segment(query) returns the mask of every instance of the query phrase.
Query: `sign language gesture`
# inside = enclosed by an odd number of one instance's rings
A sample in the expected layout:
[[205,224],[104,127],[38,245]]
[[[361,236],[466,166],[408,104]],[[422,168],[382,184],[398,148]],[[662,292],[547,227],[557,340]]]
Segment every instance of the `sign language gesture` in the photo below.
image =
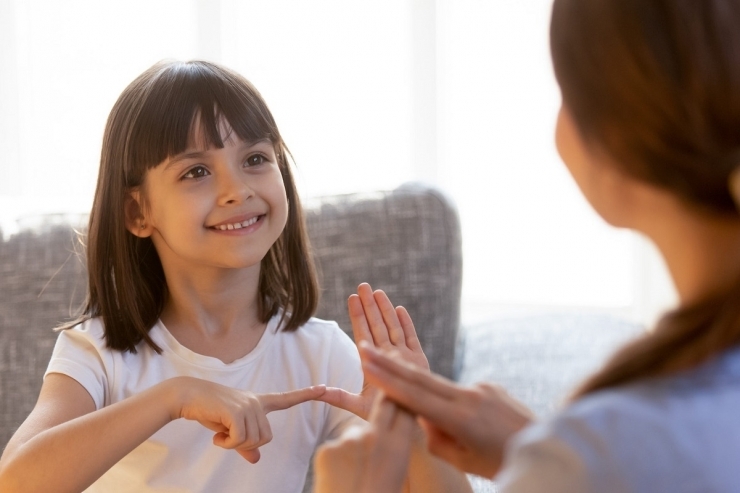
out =
[[251,392],[234,389],[207,381],[188,377],[177,377],[183,384],[184,402],[180,405],[174,418],[182,418],[196,421],[205,427],[215,432],[213,439],[214,445],[227,449],[233,449],[251,463],[256,463],[260,458],[259,447],[271,441],[273,435],[266,415],[270,412],[287,409],[298,404],[319,398],[326,391],[323,385],[304,388],[281,393],[256,394]]
[[[422,349],[411,318],[405,308],[394,306],[382,290],[373,291],[369,284],[363,283],[358,288],[358,293],[349,297],[348,306],[355,342],[359,344],[366,344],[384,351],[393,351],[395,357],[406,362],[424,372],[429,372],[429,365]],[[327,388],[325,394],[318,399],[347,410],[365,419],[368,418],[377,389],[370,385],[366,373],[363,388],[360,394],[353,394],[337,388]]]
[[415,427],[414,418],[392,402],[385,399],[382,393],[377,393],[370,415],[369,422],[362,427],[357,426],[347,429],[340,438],[324,445],[318,449],[315,460],[316,480],[315,493],[393,493],[400,492],[405,480],[411,453],[412,434]]
[[418,416],[418,420],[427,435],[429,451],[464,471],[490,478],[497,473],[502,464],[504,447],[509,438],[528,424],[533,418],[532,413],[524,406],[513,399],[502,388],[486,383],[478,384],[472,387],[462,387],[442,377],[419,369],[413,365],[384,353],[363,343],[360,347],[366,377],[372,384],[380,388],[391,399]]

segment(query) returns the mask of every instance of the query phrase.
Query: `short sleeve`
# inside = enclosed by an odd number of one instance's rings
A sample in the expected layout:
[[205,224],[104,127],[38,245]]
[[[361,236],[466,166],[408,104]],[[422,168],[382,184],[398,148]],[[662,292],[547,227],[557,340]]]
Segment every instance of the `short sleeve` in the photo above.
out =
[[581,493],[590,491],[584,469],[584,465],[577,453],[563,441],[541,425],[534,425],[519,434],[508,449],[503,467],[496,479],[499,493],[536,493],[540,492],[559,493]]
[[[337,325],[332,340],[328,373],[327,386],[337,387],[353,393],[361,393],[364,379],[359,355],[356,345]],[[349,412],[333,406],[327,405],[327,415],[321,441],[331,440],[341,435],[343,431],[351,425],[365,423],[361,418]]]
[[587,420],[566,413],[550,421],[533,425],[518,434],[507,449],[503,466],[496,480],[500,493],[584,493],[589,492],[612,493],[628,491],[616,471],[606,435],[602,433]]
[[44,376],[53,373],[58,373],[66,375],[74,379],[84,387],[93,399],[96,409],[100,409],[106,405],[108,395],[108,372],[105,364],[110,352],[105,346],[102,325],[97,319],[92,319],[70,329],[61,331],[57,340],[48,366]]

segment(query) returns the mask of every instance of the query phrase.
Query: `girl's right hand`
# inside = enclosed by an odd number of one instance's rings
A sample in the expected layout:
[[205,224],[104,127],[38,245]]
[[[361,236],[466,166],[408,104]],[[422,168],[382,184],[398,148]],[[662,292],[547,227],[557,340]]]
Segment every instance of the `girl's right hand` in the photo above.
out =
[[187,377],[178,377],[171,380],[177,389],[178,399],[172,417],[174,419],[182,418],[196,421],[205,427],[215,432],[213,444],[226,449],[233,449],[251,463],[256,463],[260,457],[259,447],[271,441],[272,437],[271,428],[266,416],[270,412],[287,409],[293,406],[322,396],[326,389],[321,385],[281,393],[259,394],[235,389],[204,380]]

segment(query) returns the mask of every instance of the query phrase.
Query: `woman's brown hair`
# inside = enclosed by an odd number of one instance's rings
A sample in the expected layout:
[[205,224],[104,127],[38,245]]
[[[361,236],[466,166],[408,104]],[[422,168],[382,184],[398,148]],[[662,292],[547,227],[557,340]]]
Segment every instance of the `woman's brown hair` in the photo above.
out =
[[[704,213],[740,219],[728,186],[730,174],[740,162],[740,0],[554,0],[551,24],[551,49],[555,73],[562,92],[564,106],[569,110],[586,144],[611,156],[624,173],[667,190]],[[655,329],[618,351],[605,367],[581,386],[575,397],[644,378],[667,375],[696,366],[740,343],[740,278],[732,287],[665,315]]]
[[138,344],[143,341],[157,351],[161,351],[149,336],[149,332],[160,316],[167,297],[167,287],[161,263],[151,239],[138,237],[127,231],[124,213],[125,196],[132,190],[143,185],[146,172],[169,157],[184,152],[193,140],[194,122],[198,118],[198,131],[208,147],[224,148],[218,125],[223,119],[240,139],[249,142],[268,138],[274,146],[287,195],[289,212],[285,229],[261,262],[258,295],[258,313],[264,323],[281,310],[283,330],[296,330],[312,316],[318,304],[318,284],[306,232],[303,212],[290,167],[289,152],[281,137],[273,117],[258,91],[243,77],[223,67],[204,61],[158,63],[139,76],[123,91],[110,113],[104,135],[98,181],[89,223],[86,242],[88,293],[81,316],[60,328],[69,328],[93,317],[101,317],[105,328],[106,345],[112,349],[135,352]]

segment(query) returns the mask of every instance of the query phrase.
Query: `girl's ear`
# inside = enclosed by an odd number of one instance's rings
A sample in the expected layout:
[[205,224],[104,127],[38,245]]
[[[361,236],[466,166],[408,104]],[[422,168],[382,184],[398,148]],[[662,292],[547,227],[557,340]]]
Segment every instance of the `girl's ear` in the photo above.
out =
[[124,204],[124,211],[126,227],[132,234],[140,238],[150,237],[152,233],[152,226],[146,220],[141,203],[141,195],[139,190],[132,190],[126,194]]

